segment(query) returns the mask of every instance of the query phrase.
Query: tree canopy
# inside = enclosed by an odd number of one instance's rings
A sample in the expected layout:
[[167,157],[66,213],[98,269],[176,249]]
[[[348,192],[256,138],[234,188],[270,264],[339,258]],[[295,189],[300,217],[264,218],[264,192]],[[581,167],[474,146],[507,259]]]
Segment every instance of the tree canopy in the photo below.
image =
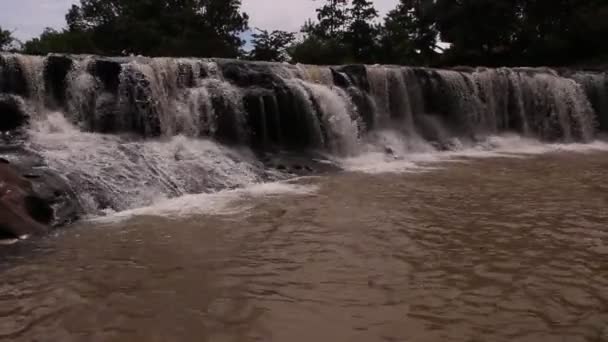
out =
[[248,16],[240,12],[241,0],[139,0],[135,1],[113,0],[81,0],[79,5],[73,5],[66,15],[67,27],[63,32],[45,31],[35,44],[30,44],[28,48],[41,47],[39,53],[46,49],[63,52],[91,52],[103,54],[121,54],[130,53],[154,56],[200,56],[237,57],[244,42],[239,36],[248,28]]
[[295,39],[295,33],[276,30],[270,33],[266,30],[259,30],[258,28],[257,33],[253,33],[253,48],[249,55],[250,58],[254,60],[283,62],[289,59],[289,56],[286,49],[292,44]]
[[[110,55],[127,54],[140,54],[152,56],[192,56],[244,58],[317,64],[374,63],[423,65],[562,65],[608,58],[608,45],[604,42],[608,34],[608,0],[400,0],[395,8],[380,19],[371,0],[321,0],[314,20],[306,20],[299,34],[275,30],[257,30],[252,36],[253,51],[243,52],[243,37],[248,28],[248,16],[240,11],[241,0],[81,0],[66,13],[66,27],[60,30],[46,29],[40,36],[24,43],[24,52],[42,54],[51,52],[90,53]],[[8,48],[13,40],[9,31],[0,30],[0,48]]]
[[[296,61],[317,63],[320,56],[328,56],[322,60],[331,63],[357,62],[425,65],[453,65],[458,64],[495,66],[500,65],[560,65],[601,58],[608,58],[608,45],[604,42],[608,34],[608,1],[604,0],[400,0],[396,7],[386,15],[380,26],[376,24],[376,12],[371,2],[363,0],[341,1],[327,0],[318,11],[318,22],[307,22],[304,32],[307,36],[292,49]],[[338,56],[334,56],[334,51],[339,51]],[[337,11],[345,7],[346,11]]]
[[1,26],[0,28],[0,51],[2,51],[7,48],[13,43],[14,39],[11,32],[7,30],[3,30]]
[[346,34],[346,39],[351,49],[354,60],[359,63],[372,63],[375,59],[376,45],[376,40],[378,32],[378,27],[372,22],[379,16],[371,1],[363,0],[352,0],[352,6],[348,12],[350,21]]

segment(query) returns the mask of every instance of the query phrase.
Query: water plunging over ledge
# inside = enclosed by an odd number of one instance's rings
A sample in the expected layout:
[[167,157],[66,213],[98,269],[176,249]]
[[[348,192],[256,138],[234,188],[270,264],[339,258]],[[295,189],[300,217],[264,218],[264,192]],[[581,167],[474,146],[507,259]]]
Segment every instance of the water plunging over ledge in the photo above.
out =
[[[86,215],[97,215],[149,205],[162,199],[239,187],[313,173],[329,161],[340,168],[344,160],[352,161],[367,154],[390,160],[402,160],[414,155],[481,147],[491,149],[493,137],[508,134],[549,142],[590,142],[607,127],[608,109],[607,78],[606,73],[523,68],[437,70],[433,69],[390,66],[315,66],[214,59],[70,56],[52,55],[45,57],[5,54],[0,56],[0,105],[5,116],[25,117],[29,123],[18,136],[24,147],[41,159],[40,164],[64,178],[78,198],[79,205]],[[3,156],[19,164],[19,152]]]

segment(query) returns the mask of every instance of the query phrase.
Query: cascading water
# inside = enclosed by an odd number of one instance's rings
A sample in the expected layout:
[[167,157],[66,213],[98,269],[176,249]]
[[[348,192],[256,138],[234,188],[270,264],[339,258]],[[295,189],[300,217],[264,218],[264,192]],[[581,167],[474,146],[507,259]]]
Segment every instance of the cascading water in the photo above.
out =
[[608,129],[608,78],[604,72],[580,72],[559,73],[545,69],[488,69],[444,70],[390,66],[353,66],[329,67],[221,60],[150,58],[139,57],[121,58],[52,55],[39,57],[9,54],[0,56],[0,109],[5,117],[23,114],[30,122],[22,144],[42,157],[47,165],[68,180],[88,213],[97,214],[106,210],[122,210],[150,204],[158,199],[234,187],[289,176],[286,165],[268,165],[268,155],[315,153],[340,158],[371,152],[395,155],[451,149],[480,142],[497,134],[512,133],[542,140],[572,142],[593,140],[597,131]]

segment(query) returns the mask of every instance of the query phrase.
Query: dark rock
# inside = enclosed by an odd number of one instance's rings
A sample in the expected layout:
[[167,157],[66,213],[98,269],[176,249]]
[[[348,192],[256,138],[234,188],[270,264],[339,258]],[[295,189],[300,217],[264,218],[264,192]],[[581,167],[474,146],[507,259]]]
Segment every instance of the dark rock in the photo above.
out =
[[228,60],[218,60],[218,63],[221,69],[224,78],[241,87],[252,87],[269,89],[273,89],[275,86],[284,84],[278,75],[270,68],[270,64],[266,63],[257,63]]
[[179,63],[178,68],[177,83],[179,87],[184,88],[192,88],[195,84],[195,78],[194,71],[191,64],[185,63]]
[[49,215],[52,211],[49,205],[35,195],[31,183],[19,175],[13,167],[6,164],[0,164],[0,229],[2,236],[7,237],[19,238],[30,235],[42,234],[48,231]]
[[347,74],[336,68],[330,68],[332,75],[335,86],[336,85],[342,88],[348,88],[351,84],[351,82]]
[[[150,82],[142,72],[133,68],[126,69],[123,78],[125,92],[121,94],[125,100],[122,116],[125,120],[125,126],[121,128],[129,132],[137,133],[145,137],[155,137],[161,135],[161,130],[160,113],[162,109],[154,97]],[[104,63],[103,65],[116,65],[112,64]]]
[[263,97],[257,92],[249,92],[244,96],[243,101],[244,107],[247,113],[248,126],[250,130],[252,147],[263,151],[268,144],[267,132],[266,115]]
[[119,76],[122,70],[122,66],[121,63],[126,62],[126,60],[120,59],[111,59],[97,58],[91,65],[89,72],[102,81],[104,86],[104,90],[113,93],[117,93],[120,81]]
[[216,138],[223,143],[232,144],[245,143],[249,140],[245,131],[244,133],[244,127],[245,121],[243,117],[243,114],[237,106],[228,98],[222,94],[215,94],[212,97],[212,102],[214,110],[216,114],[217,125]]
[[[353,85],[362,90],[368,92],[369,90],[369,84],[367,76],[367,70],[365,65],[348,65],[332,68],[334,76],[335,81],[337,77],[338,82],[336,82],[338,85],[345,88],[349,85]],[[344,79],[347,77],[348,81]]]
[[52,108],[54,105],[65,106],[66,94],[66,90],[67,86],[66,81],[67,76],[72,67],[73,63],[72,59],[66,56],[60,55],[51,55],[46,58],[44,73],[44,77],[46,90],[50,92],[50,103],[46,103]]
[[60,226],[75,221],[81,215],[82,210],[77,197],[66,180],[44,165],[41,157],[32,152],[17,146],[5,147],[0,150],[1,159],[9,163],[0,163],[0,184],[5,184],[11,189],[18,187],[21,192],[15,192],[21,194],[18,200],[19,208],[36,222],[43,225],[44,229],[37,225],[29,229],[35,230],[31,234],[43,233],[53,226]]
[[22,96],[28,96],[29,92],[27,81],[27,79],[23,70],[23,66],[19,63],[18,58],[14,55],[0,55],[0,93],[14,94]]
[[118,116],[117,99],[115,95],[107,92],[103,92],[96,98],[94,113],[94,120],[92,130],[103,133],[111,133],[123,130],[123,127],[120,126],[120,121]]
[[22,101],[18,98],[14,96],[8,95],[0,95],[0,132],[8,132],[13,131],[20,128],[28,122],[29,117],[23,108]]
[[33,195],[29,195],[24,198],[26,210],[32,218],[36,221],[43,224],[48,225],[52,223],[54,219],[54,210],[46,201],[39,197]]

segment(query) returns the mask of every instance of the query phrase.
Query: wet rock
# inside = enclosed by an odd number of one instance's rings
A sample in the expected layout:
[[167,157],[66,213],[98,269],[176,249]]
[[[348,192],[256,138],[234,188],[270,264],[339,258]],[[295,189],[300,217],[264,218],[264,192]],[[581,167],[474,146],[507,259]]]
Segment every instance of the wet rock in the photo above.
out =
[[28,96],[29,90],[26,77],[23,71],[23,68],[14,55],[0,55],[0,93],[16,94],[22,96]]
[[41,157],[32,152],[17,146],[3,146],[0,150],[0,208],[5,214],[0,214],[0,235],[16,237],[41,234],[48,232],[50,228],[70,223],[78,219],[82,213],[82,209],[75,194],[66,180],[44,165]]
[[119,76],[122,70],[122,66],[121,63],[129,61],[125,59],[116,58],[110,59],[98,58],[92,63],[89,71],[96,77],[101,80],[104,86],[104,90],[113,93],[118,93],[118,88],[120,83]]
[[337,165],[327,160],[321,155],[314,153],[303,153],[277,152],[278,153],[268,154],[262,157],[261,158],[266,167],[296,176],[306,176],[315,173],[321,174],[326,173],[337,172],[341,170]]
[[161,135],[161,127],[160,114],[162,110],[154,96],[151,82],[144,73],[134,68],[126,68],[122,81],[124,84],[124,93],[122,95],[125,100],[123,104],[126,113],[123,113],[125,124],[124,130],[137,133],[144,137],[155,137]]
[[243,102],[244,108],[247,113],[247,119],[251,137],[251,144],[253,148],[263,150],[267,147],[268,143],[266,119],[266,115],[264,105],[264,98],[257,92],[248,92],[243,98]]
[[0,235],[4,238],[20,238],[31,235],[43,234],[49,230],[49,224],[52,218],[52,208],[34,193],[32,185],[29,181],[19,175],[13,167],[8,164],[0,164]]
[[0,95],[0,132],[9,132],[14,131],[22,127],[29,121],[29,117],[23,108],[23,103],[18,97],[10,95]]
[[252,87],[270,89],[283,84],[283,82],[280,78],[271,68],[271,64],[265,63],[258,63],[227,60],[218,60],[223,76],[228,80],[241,87]]
[[44,72],[45,87],[49,94],[50,99],[47,104],[52,107],[56,105],[60,106],[64,106],[66,100],[67,76],[72,67],[73,63],[72,59],[66,56],[60,55],[51,55],[46,58]]
[[334,80],[340,87],[346,88],[350,85],[353,85],[360,89],[365,91],[369,91],[369,84],[367,76],[367,71],[366,66],[362,65],[345,65],[347,66],[336,67],[332,68],[332,73],[334,76]]
[[178,66],[177,85],[181,88],[189,88],[194,87],[195,83],[195,78],[194,71],[191,64],[185,63],[179,63]]
[[217,94],[213,95],[211,101],[216,115],[217,125],[216,138],[220,141],[227,144],[232,144],[245,143],[249,140],[247,136],[247,132],[244,131],[244,121],[238,107],[236,107],[230,99],[225,96]]
[[52,207],[53,214],[50,223],[53,226],[61,226],[76,221],[81,215],[83,210],[81,207],[76,194],[72,189],[68,181],[48,168],[43,168],[38,170],[37,178],[30,180],[35,195],[45,203]]
[[123,130],[118,115],[118,110],[117,105],[118,101],[115,95],[107,92],[103,92],[97,97],[95,105],[95,114],[91,129],[94,131],[104,133],[110,133]]

